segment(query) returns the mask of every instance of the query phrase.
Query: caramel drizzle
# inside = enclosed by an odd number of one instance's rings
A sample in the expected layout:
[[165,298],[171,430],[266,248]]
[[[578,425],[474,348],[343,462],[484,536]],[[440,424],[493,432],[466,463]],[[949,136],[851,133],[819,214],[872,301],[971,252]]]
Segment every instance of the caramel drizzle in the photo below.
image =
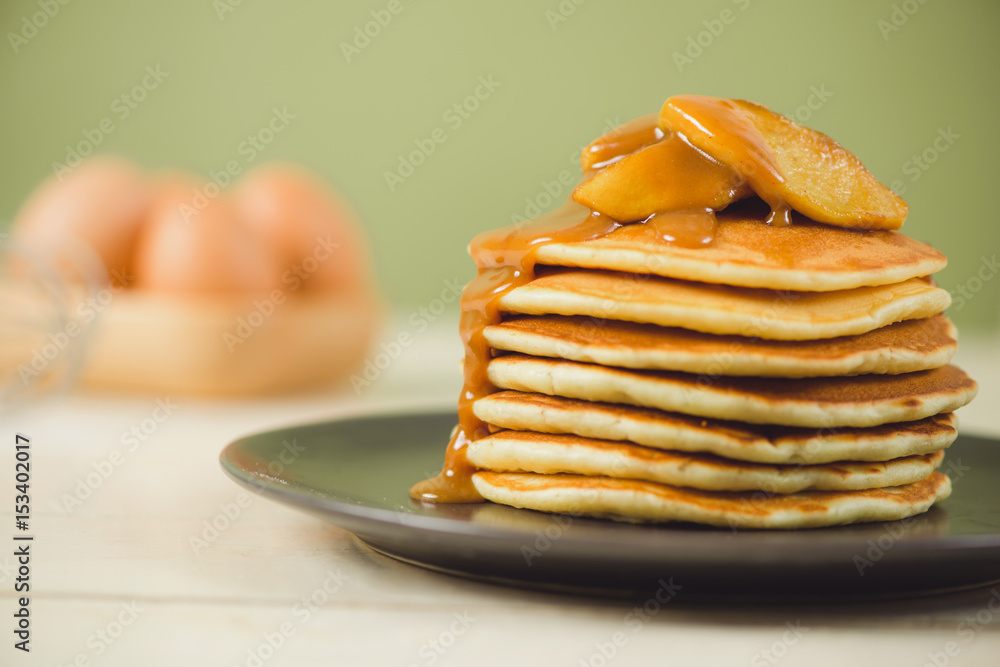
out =
[[675,134],[687,143],[691,144],[686,135],[685,126],[698,128],[702,132],[713,137],[738,138],[725,144],[729,154],[725,163],[739,165],[738,176],[748,181],[754,192],[772,208],[765,222],[778,226],[792,225],[791,208],[777,189],[785,180],[770,147],[750,119],[732,100],[692,95],[679,95],[668,99],[660,113],[660,117],[669,116],[673,119],[672,127]]
[[486,232],[476,237],[470,246],[470,252],[477,266],[477,277],[464,289],[460,303],[461,313],[460,332],[465,351],[464,364],[464,385],[458,403],[459,424],[448,445],[444,468],[438,476],[414,485],[409,494],[416,499],[438,502],[477,502],[483,500],[470,481],[474,469],[467,459],[466,448],[469,443],[489,434],[489,426],[473,414],[473,404],[477,400],[498,390],[487,378],[487,366],[493,354],[482,333],[486,327],[500,322],[499,298],[515,288],[533,280],[537,250],[545,244],[579,242],[603,237],[621,225],[570,200],[554,211],[522,225]]
[[[434,477],[417,483],[410,489],[410,496],[416,500],[449,503],[480,502],[484,500],[473,485],[472,476],[476,469],[467,458],[468,443],[489,435],[490,427],[472,412],[475,401],[499,390],[489,380],[486,370],[493,354],[484,337],[485,327],[501,322],[500,299],[510,291],[534,280],[537,251],[544,245],[555,243],[576,243],[605,237],[623,224],[583,206],[570,199],[556,210],[524,223],[479,234],[470,245],[470,253],[477,267],[477,276],[464,288],[460,303],[460,334],[464,348],[464,383],[458,402],[458,424],[449,441],[442,471]],[[651,114],[625,124],[587,147],[582,156],[584,180],[629,154],[658,142],[677,137],[689,144],[680,132],[668,136],[660,129],[658,115]],[[652,226],[663,242],[702,248],[713,240],[716,227],[715,211],[711,207],[658,212],[639,222]],[[704,113],[724,116],[711,121],[713,130],[746,136],[758,134],[740,125],[738,108],[705,108]],[[756,145],[748,157],[756,166],[747,170],[757,174],[775,168],[773,156]],[[761,196],[773,207],[768,222],[790,224],[789,208],[782,200]],[[742,175],[733,174],[733,183],[746,176],[754,186],[757,179],[751,178],[741,169]],[[764,185],[763,192],[772,192]],[[708,160],[715,160],[701,153]]]
[[630,154],[665,138],[667,134],[659,127],[659,114],[653,113],[627,122],[585,148],[582,155],[581,162],[585,177],[590,176]]

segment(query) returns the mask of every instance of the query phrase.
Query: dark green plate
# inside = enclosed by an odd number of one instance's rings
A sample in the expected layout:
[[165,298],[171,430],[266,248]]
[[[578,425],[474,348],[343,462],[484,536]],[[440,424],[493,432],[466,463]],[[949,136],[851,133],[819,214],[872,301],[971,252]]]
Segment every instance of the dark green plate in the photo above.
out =
[[238,483],[275,500],[312,513],[350,531],[374,549],[407,562],[455,574],[515,584],[611,592],[648,590],[663,578],[692,589],[724,593],[840,593],[909,594],[983,585],[1000,579],[1000,441],[963,436],[949,449],[944,468],[955,484],[952,497],[928,513],[904,521],[799,531],[736,531],[683,524],[637,525],[552,515],[490,504],[434,505],[410,501],[407,493],[411,484],[438,471],[455,414],[450,413],[375,415],[300,426],[249,436],[230,444],[221,454],[222,469]]

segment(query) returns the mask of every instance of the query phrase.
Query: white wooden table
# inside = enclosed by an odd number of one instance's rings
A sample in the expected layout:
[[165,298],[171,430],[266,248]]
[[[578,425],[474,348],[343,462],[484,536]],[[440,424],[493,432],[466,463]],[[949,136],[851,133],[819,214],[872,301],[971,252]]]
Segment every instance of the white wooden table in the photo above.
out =
[[[257,401],[195,401],[178,397],[75,395],[3,417],[0,423],[0,622],[0,665],[476,665],[513,664],[578,665],[678,664],[821,665],[1000,665],[1000,587],[926,599],[829,606],[774,606],[763,599],[725,605],[684,602],[683,593],[638,627],[624,620],[635,604],[531,592],[466,581],[401,564],[369,550],[344,531],[305,514],[247,494],[224,476],[217,461],[221,448],[236,437],[253,431],[383,407],[453,405],[458,390],[458,344],[453,321],[422,333],[362,397],[351,392]],[[32,437],[31,654],[14,651],[13,440],[17,430]],[[958,360],[982,383],[979,399],[961,413],[965,432],[1000,436],[1000,352],[996,341],[966,337]],[[158,400],[169,399],[171,414],[156,410]],[[213,521],[229,527],[215,533],[205,528]]]

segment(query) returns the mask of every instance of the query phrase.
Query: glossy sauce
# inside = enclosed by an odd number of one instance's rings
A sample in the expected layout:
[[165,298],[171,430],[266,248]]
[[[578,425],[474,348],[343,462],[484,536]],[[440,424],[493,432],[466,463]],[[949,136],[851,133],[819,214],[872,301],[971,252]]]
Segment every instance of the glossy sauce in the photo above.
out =
[[754,194],[749,186],[728,167],[704,154],[675,135],[670,135],[614,162],[578,186],[572,194],[575,201],[623,222],[636,222],[646,220],[652,215],[682,210],[707,209],[720,210],[737,200]]
[[733,100],[691,95],[674,96],[666,101],[660,113],[660,122],[668,126],[687,143],[697,145],[698,141],[692,141],[692,136],[699,134],[710,139],[720,151],[712,157],[733,167],[748,181],[754,192],[773,209],[765,222],[784,227],[791,224],[791,208],[779,193],[777,188],[786,182],[771,149],[748,115]]
[[464,289],[460,303],[460,333],[464,347],[464,384],[458,403],[459,424],[448,445],[443,471],[435,477],[418,483],[409,490],[411,497],[420,500],[439,502],[477,502],[483,500],[472,485],[471,475],[474,470],[466,457],[466,448],[469,442],[488,435],[488,426],[476,417],[472,409],[475,401],[498,390],[487,378],[487,365],[491,358],[491,350],[483,335],[484,327],[501,322],[498,299],[511,290],[534,279],[535,254],[543,244],[580,242],[602,237],[620,226],[618,222],[594,212],[569,200],[557,209],[523,224],[484,233],[476,237],[470,245],[470,253],[477,266],[477,277]]
[[717,224],[715,212],[712,208],[702,208],[662,212],[653,214],[642,222],[656,230],[658,237],[665,242],[691,248],[701,247],[709,244],[714,240]]
[[[458,424],[447,447],[444,467],[437,476],[414,484],[409,495],[416,500],[452,503],[477,502],[484,500],[471,483],[474,469],[466,457],[467,444],[489,434],[489,426],[472,413],[475,401],[498,390],[487,378],[487,366],[493,354],[482,333],[487,326],[501,322],[499,300],[504,294],[533,280],[537,250],[545,244],[582,242],[606,236],[623,224],[569,199],[559,209],[524,223],[479,234],[470,245],[470,253],[477,267],[477,277],[462,291],[460,333],[464,348],[464,384],[458,403]],[[746,159],[747,171],[735,174],[690,144],[681,133],[669,134],[661,130],[662,114],[651,114],[625,124],[593,142],[582,151],[583,183],[608,166],[653,144],[683,140],[693,152],[684,154],[684,167],[675,171],[685,177],[670,183],[679,193],[712,193],[728,187],[730,194],[726,204],[748,179],[751,185],[761,182],[766,194],[769,178],[782,179],[770,151],[748,119],[741,117],[736,107],[699,101],[713,98],[684,98],[678,108],[702,128],[720,135],[729,134],[730,150]],[[712,242],[716,228],[715,208],[698,204],[657,212],[638,222],[653,226],[664,242],[700,248]],[[790,222],[787,205],[776,199],[761,195],[773,208],[768,221],[784,225]],[[689,201],[701,201],[705,194],[696,194]],[[688,195],[681,194],[675,200],[683,203]],[[714,186],[705,182],[710,175]]]
[[630,121],[601,136],[582,150],[581,165],[585,175],[591,175],[612,164],[624,157],[665,138],[666,134],[659,126],[659,115],[654,113]]

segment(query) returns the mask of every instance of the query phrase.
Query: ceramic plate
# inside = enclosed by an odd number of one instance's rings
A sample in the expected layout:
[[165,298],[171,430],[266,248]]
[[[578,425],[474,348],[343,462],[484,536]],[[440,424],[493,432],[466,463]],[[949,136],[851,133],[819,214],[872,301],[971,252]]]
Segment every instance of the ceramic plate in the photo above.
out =
[[1000,580],[1000,441],[962,435],[948,451],[943,469],[953,478],[953,496],[924,515],[903,521],[787,532],[716,529],[686,524],[637,525],[552,515],[491,504],[435,505],[410,501],[407,492],[412,483],[438,472],[455,414],[448,413],[373,415],[287,428],[245,437],[229,445],[220,456],[223,469],[238,483],[275,500],[312,513],[350,531],[378,551],[410,563],[450,573],[508,583],[603,592],[649,590],[670,579],[688,589],[730,594],[834,593],[911,594],[982,585]]

